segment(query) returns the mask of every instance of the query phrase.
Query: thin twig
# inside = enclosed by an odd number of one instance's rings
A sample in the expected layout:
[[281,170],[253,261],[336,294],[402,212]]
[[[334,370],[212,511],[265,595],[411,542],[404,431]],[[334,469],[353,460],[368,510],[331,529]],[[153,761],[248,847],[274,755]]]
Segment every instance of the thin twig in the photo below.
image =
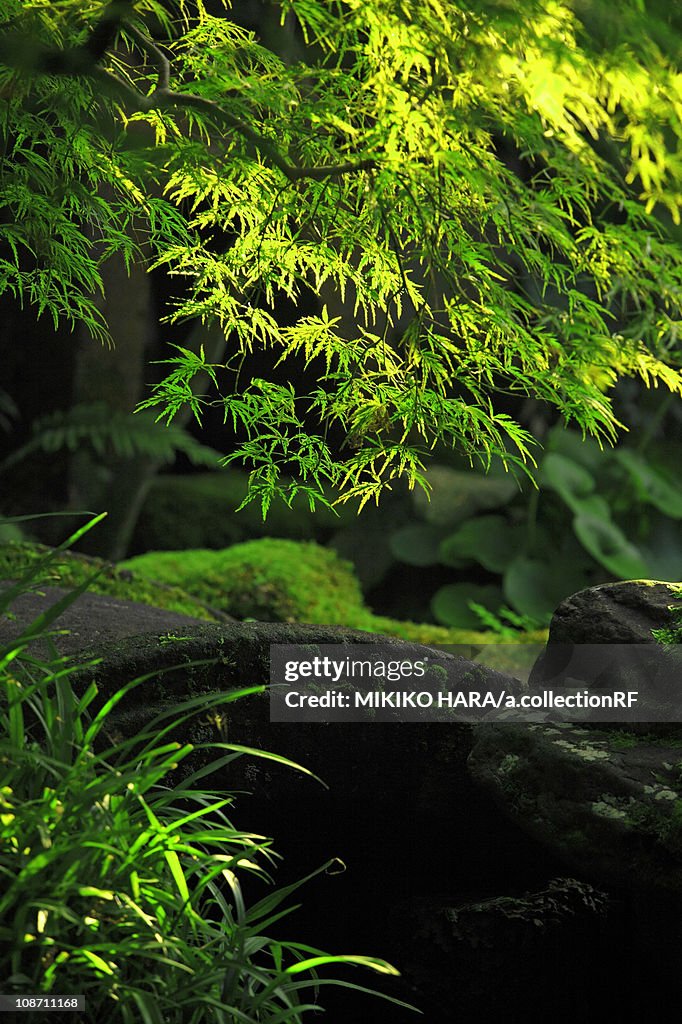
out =
[[125,28],[126,33],[132,36],[149,57],[157,69],[158,77],[157,86],[154,92],[169,92],[171,67],[170,62],[164,53],[152,40],[133,25],[126,23]]

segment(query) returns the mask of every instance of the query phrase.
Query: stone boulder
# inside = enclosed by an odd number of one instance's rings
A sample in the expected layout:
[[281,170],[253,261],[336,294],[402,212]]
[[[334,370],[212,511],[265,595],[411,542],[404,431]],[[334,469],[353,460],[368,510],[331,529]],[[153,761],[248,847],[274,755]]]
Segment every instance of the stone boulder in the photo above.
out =
[[[506,844],[505,875],[515,869],[535,877],[535,845],[514,827],[501,822],[494,806],[478,796],[465,767],[472,734],[469,725],[434,723],[270,723],[268,696],[254,693],[221,708],[220,719],[202,708],[172,736],[199,745],[225,742],[281,755],[303,766],[305,773],[247,752],[202,780],[200,785],[236,795],[235,818],[255,834],[275,837],[275,850],[285,858],[277,873],[278,885],[292,882],[337,856],[346,869],[315,883],[313,928],[334,922],[328,941],[339,949],[362,941],[368,949],[382,949],[387,909],[414,888],[423,894],[471,884],[491,872],[498,878],[497,842]],[[184,699],[268,682],[271,643],[315,644],[382,643],[400,658],[423,654],[426,649],[392,638],[337,626],[250,622],[215,625],[85,592],[51,626],[69,630],[51,637],[56,648],[80,665],[73,678],[76,689],[96,681],[100,702],[134,678],[145,677],[107,719],[106,745],[137,735],[154,718]],[[0,619],[0,648],[65,593],[48,589],[22,598],[15,606],[16,620]],[[165,780],[167,785],[206,765],[216,751],[197,751]],[[49,653],[41,640],[30,651],[40,656]],[[466,821],[466,828],[451,828],[453,815]],[[428,851],[428,871],[423,871],[424,851]],[[547,862],[543,853],[540,878]],[[92,655],[98,664],[86,666]]]
[[548,645],[563,644],[641,644],[654,642],[652,631],[670,627],[673,621],[670,606],[680,601],[677,584],[640,580],[604,584],[588,588],[566,598],[557,608],[550,623]]
[[[540,654],[530,673],[529,682],[531,686],[574,684],[597,691],[610,689],[639,691],[638,704],[629,717],[636,729],[642,722],[673,723],[675,731],[682,716],[682,696],[680,664],[671,647],[656,641],[654,631],[671,629],[675,621],[672,607],[680,602],[678,585],[648,581],[629,581],[592,587],[569,597],[560,604],[551,621],[546,649]],[[607,722],[610,716],[605,711],[601,716]]]
[[[227,706],[220,722],[204,708],[180,728],[194,744],[226,742],[273,751],[297,761],[318,778],[248,753],[202,781],[221,793],[237,794],[233,818],[257,835],[275,836],[275,849],[283,858],[276,875],[278,885],[293,883],[334,856],[344,865],[312,880],[304,892],[303,907],[286,927],[325,948],[354,949],[391,957],[396,940],[395,961],[410,984],[400,995],[424,1009],[431,1024],[442,1024],[460,1016],[476,1024],[509,1014],[510,1002],[520,1019],[529,1004],[556,1021],[582,1019],[603,997],[611,1012],[631,1003],[626,977],[620,977],[624,939],[620,928],[611,929],[612,961],[601,960],[601,923],[584,903],[592,891],[582,884],[565,898],[548,879],[561,873],[560,860],[498,812],[497,806],[478,791],[466,767],[473,732],[468,725],[435,723],[270,723],[268,697],[253,694]],[[170,711],[176,700],[268,682],[270,644],[379,643],[392,646],[396,657],[420,655],[426,650],[399,640],[338,626],[253,622],[213,624],[126,601],[85,593],[63,610],[50,628],[67,630],[51,638],[60,653],[74,656],[81,667],[73,678],[77,688],[95,680],[104,698],[133,678],[144,677],[109,722],[109,741],[136,735],[155,715]],[[557,1015],[554,983],[538,993],[536,977],[552,978],[570,962],[587,978],[598,959],[614,991],[599,977],[593,993],[565,1006],[566,1013]],[[0,619],[0,648],[65,594],[45,588],[14,603],[15,619]],[[504,739],[490,761],[496,769],[504,757]],[[663,787],[651,800],[670,810]],[[594,801],[621,810],[601,796],[609,790],[600,787]],[[387,1004],[391,1023],[403,1019],[394,1005]],[[485,895],[509,892],[516,896],[490,902]],[[449,979],[439,990],[432,984],[434,963],[439,981]],[[515,735],[536,735],[519,726]],[[200,751],[190,768],[202,766]],[[352,1012],[333,1019],[355,1019]]]
[[[31,652],[38,657],[48,658],[53,647],[62,655],[74,655],[87,650],[95,653],[134,634],[169,635],[206,625],[206,620],[160,607],[87,591],[65,606],[56,620],[45,628],[53,635],[33,641]],[[14,640],[27,625],[69,597],[71,591],[62,587],[44,587],[22,593],[12,602],[12,618],[0,616],[0,647]],[[9,587],[9,582],[0,582],[0,594]]]
[[[159,581],[180,586],[198,601],[231,614],[238,619],[340,625],[424,645],[475,646],[499,642],[499,637],[489,631],[449,628],[431,623],[415,623],[377,615],[366,605],[356,569],[349,558],[340,556],[332,547],[280,538],[264,537],[219,550],[209,549],[150,551],[118,564],[118,572],[132,572],[134,581],[147,580],[150,585],[160,586]],[[526,634],[529,642],[545,641],[543,631]],[[370,544],[372,530],[367,530],[364,542]],[[360,549],[355,541],[355,557]]]
[[[46,658],[54,651],[61,656],[77,657],[81,661],[96,657],[99,663],[92,671],[81,669],[73,676],[76,681],[91,675],[97,679],[103,696],[108,696],[135,677],[157,674],[157,679],[150,678],[144,688],[144,697],[135,698],[141,715],[149,712],[153,693],[155,702],[167,703],[183,695],[269,683],[270,674],[270,645],[379,644],[389,647],[395,660],[426,658],[442,661],[458,667],[451,678],[454,683],[472,673],[478,685],[506,686],[510,690],[520,686],[514,678],[444,651],[385,635],[337,625],[226,620],[218,625],[188,615],[86,591],[70,601],[70,590],[47,586],[21,594],[13,600],[10,615],[0,616],[0,646],[12,642],[40,616],[58,613],[46,626],[49,635],[31,639],[30,653]],[[0,596],[11,584],[0,581]]]
[[[477,899],[451,895],[400,901],[389,910],[390,934],[395,947],[390,949],[391,962],[408,963],[407,977],[427,993],[435,1006],[420,1004],[430,1022],[438,1006],[457,1007],[456,1018],[467,1021],[592,1020],[596,1009],[594,994],[582,985],[564,986],[561,1010],[556,1006],[557,972],[562,963],[570,963],[573,977],[589,976],[596,961],[603,961],[602,934],[612,906],[606,892],[573,878],[551,878],[540,890]],[[615,1001],[608,989],[615,987],[614,980],[601,976],[605,1001],[613,1012]],[[540,964],[551,969],[538,970]]]
[[517,824],[576,870],[611,884],[629,887],[662,889],[682,896],[682,739],[648,736],[563,724],[535,724],[526,726],[480,726],[476,732],[477,740],[467,762],[473,778]]
[[494,798],[505,814],[574,869],[617,885],[656,888],[682,895],[682,730],[680,708],[682,673],[677,650],[656,642],[653,630],[669,628],[674,620],[669,607],[679,600],[675,585],[645,580],[597,586],[568,597],[557,609],[550,625],[548,644],[531,671],[529,685],[560,690],[565,686],[596,692],[622,688],[638,690],[640,700],[631,722],[614,724],[608,710],[591,711],[580,724],[538,722],[524,726],[480,726],[468,763],[473,779]]

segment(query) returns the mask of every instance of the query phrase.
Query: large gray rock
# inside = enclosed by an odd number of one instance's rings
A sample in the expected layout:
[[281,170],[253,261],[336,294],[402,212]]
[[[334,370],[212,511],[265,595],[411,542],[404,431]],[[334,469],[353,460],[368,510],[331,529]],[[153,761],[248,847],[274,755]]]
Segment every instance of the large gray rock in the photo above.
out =
[[[255,833],[277,837],[277,848],[294,866],[294,878],[313,870],[331,856],[340,856],[349,866],[355,880],[389,896],[393,888],[404,892],[405,879],[421,864],[424,850],[433,850],[424,882],[446,888],[461,871],[469,877],[471,865],[481,865],[491,844],[475,840],[477,828],[487,834],[493,827],[488,818],[494,813],[496,842],[505,831],[493,807],[480,801],[465,768],[471,744],[471,727],[462,724],[416,723],[271,722],[267,694],[253,694],[221,707],[219,718],[201,703],[207,695],[268,683],[271,643],[306,644],[311,657],[317,644],[380,643],[391,648],[397,658],[420,656],[431,650],[396,639],[345,628],[303,624],[249,622],[214,625],[136,605],[83,594],[53,625],[71,624],[73,631],[52,638],[61,653],[74,655],[80,667],[73,678],[77,689],[95,680],[101,702],[133,679],[142,679],[107,719],[105,742],[116,744],[135,736],[156,716],[172,712],[158,727],[173,723],[171,738],[199,745],[226,742],[282,755],[305,767],[307,774],[247,753],[202,779],[200,784],[238,795],[238,812]],[[27,625],[38,611],[54,602],[55,594],[47,591],[18,607],[18,619],[0,624],[0,645]],[[169,785],[225,751],[196,750],[165,781]],[[198,698],[199,708],[188,722],[176,723],[174,707],[179,700]],[[442,836],[449,832],[453,815],[465,814],[466,825],[442,844]],[[519,862],[532,864],[533,852],[523,838]],[[86,665],[92,655],[98,663]]]
[[[86,591],[63,608],[56,619],[45,626],[45,630],[52,634],[34,641],[30,648],[35,656],[48,657],[54,647],[61,655],[72,655],[85,650],[95,651],[135,634],[155,634],[160,635],[205,626],[207,621],[168,610]],[[43,587],[20,594],[12,603],[11,617],[0,616],[0,648],[15,639],[31,623],[41,616],[57,610],[57,604],[66,600],[71,592],[67,589],[58,587]],[[0,593],[10,585],[7,581],[0,581]],[[224,621],[230,621],[226,615]]]
[[564,686],[592,691],[636,690],[639,698],[630,722],[611,725],[609,710],[591,711],[581,725],[538,723],[525,726],[480,726],[468,762],[473,779],[492,796],[505,814],[575,870],[620,886],[656,888],[682,895],[682,727],[681,723],[682,669],[677,650],[656,643],[651,631],[671,625],[670,605],[679,600],[673,585],[645,580],[597,586],[571,596],[560,604],[551,622],[548,645],[533,667],[529,683],[561,693]]
[[[519,891],[513,894],[474,899],[469,895],[438,895],[417,900],[401,900],[390,909],[388,921],[396,952],[391,949],[392,962],[409,964],[409,974],[430,997],[458,1010],[445,1019],[472,1022],[591,1020],[594,1007],[582,986],[565,986],[560,1013],[556,1013],[557,974],[547,967],[549,950],[557,950],[576,976],[592,971],[594,962],[603,957],[603,932],[610,908],[607,894],[577,879],[561,877],[547,881],[539,891]],[[422,1004],[427,1020],[433,1021],[431,1008]]]
[[[314,880],[310,928],[300,929],[325,948],[356,948],[391,956],[391,937],[406,935],[397,964],[424,989],[403,996],[427,1009],[432,1022],[464,1015],[469,1021],[491,1020],[490,1009],[508,1018],[511,986],[520,1012],[531,1002],[551,1014],[556,992],[552,983],[539,998],[533,975],[551,976],[555,929],[541,911],[544,906],[557,913],[557,894],[546,878],[557,873],[557,860],[507,822],[490,801],[481,798],[465,768],[472,730],[463,724],[270,723],[268,699],[257,694],[228,705],[221,723],[201,710],[182,730],[195,743],[224,741],[274,751],[301,763],[329,784],[325,790],[316,779],[254,756],[242,756],[200,783],[237,796],[236,816],[257,835],[274,836],[283,862],[277,874],[278,884],[292,883],[336,855],[347,867]],[[178,699],[268,682],[270,643],[380,643],[391,646],[398,658],[426,650],[398,640],[338,627],[256,622],[212,625],[142,606],[84,594],[53,624],[70,630],[52,639],[62,653],[75,655],[81,664],[94,654],[99,663],[80,669],[74,680],[79,687],[94,678],[104,697],[135,677],[151,675],[134,688],[109,725],[109,742],[135,735],[155,714],[165,712]],[[586,977],[601,949],[589,915],[581,914],[586,929],[575,936],[570,931],[571,914],[590,887],[581,887],[578,901],[562,901],[557,963],[577,965],[584,949]],[[16,606],[18,620],[0,622],[0,646],[61,595],[46,592]],[[526,898],[472,904],[475,892],[504,892],[506,885],[517,894],[528,886],[542,891]],[[423,903],[424,914],[398,913],[402,901]],[[480,957],[479,937],[494,944],[490,956]],[[585,1008],[581,1003],[562,1019],[583,1019]],[[434,975],[447,980],[442,992],[430,983]],[[540,919],[548,941],[538,941]],[[465,944],[471,943],[471,956],[461,955]],[[455,895],[467,892],[466,908]],[[417,959],[427,966],[422,979]]]
[[[140,680],[107,718],[106,740],[119,742],[138,735],[154,719],[182,701],[264,685],[270,681],[270,644],[306,645],[306,656],[313,656],[319,644],[380,644],[396,652],[391,656],[400,660],[436,655],[447,660],[465,675],[473,667],[470,661],[397,639],[338,626],[256,622],[209,624],[181,615],[85,592],[69,605],[51,625],[53,637],[32,642],[29,653],[44,657],[52,644],[60,654],[72,656],[80,666],[71,677],[77,690],[94,681],[100,691],[94,709],[132,680]],[[419,793],[433,786],[433,774],[426,776],[427,762],[437,765],[458,764],[462,776],[471,733],[469,727],[455,724],[445,729],[441,723],[393,723],[390,730],[375,723],[271,722],[268,692],[243,697],[214,712],[206,705],[175,726],[170,738],[197,745],[228,741],[255,749],[272,750],[305,766],[310,772],[344,789],[346,798],[364,792],[386,808],[421,800]],[[296,803],[296,793],[320,785],[310,777],[253,757],[246,757],[211,782],[223,788],[235,787],[266,795],[275,804]],[[15,619],[0,619],[0,646],[15,637],[42,612],[64,596],[65,591],[45,587],[37,594],[25,595],[14,604]],[[205,764],[213,753],[195,753],[177,769],[184,775]],[[499,681],[500,674],[477,666],[477,671]]]
[[566,598],[558,607],[551,621],[547,646],[537,659],[529,678],[531,686],[548,685],[561,686],[566,682],[596,690],[638,690],[640,698],[633,720],[660,722],[680,720],[681,703],[679,662],[671,657],[672,652],[656,642],[652,631],[672,626],[671,606],[680,600],[675,585],[649,581],[630,581],[595,586]]
[[586,589],[568,597],[558,606],[552,618],[549,631],[549,645],[566,643],[577,644],[640,644],[653,642],[652,630],[672,626],[670,607],[679,598],[675,592],[676,585],[645,580],[604,584]]
[[[228,621],[213,625],[189,616],[86,591],[72,600],[68,590],[52,586],[21,594],[12,604],[11,616],[0,616],[0,647],[18,638],[25,629],[33,630],[39,617],[50,616],[42,633],[32,638],[28,649],[33,656],[48,657],[52,651],[84,661],[91,657],[99,661],[95,669],[80,669],[74,677],[76,683],[85,678],[95,678],[104,697],[138,677],[149,676],[142,688],[127,702],[137,706],[140,720],[154,708],[195,693],[269,684],[270,678],[270,647],[275,644],[302,645],[309,658],[311,645],[381,645],[391,651],[390,657],[396,661],[424,659],[449,665],[449,685],[506,687],[509,692],[520,688],[516,680],[495,670],[443,651],[395,638],[346,627],[284,622]],[[0,593],[8,584],[0,581]],[[428,714],[420,715],[420,720],[428,721]],[[400,722],[401,714],[392,717]]]

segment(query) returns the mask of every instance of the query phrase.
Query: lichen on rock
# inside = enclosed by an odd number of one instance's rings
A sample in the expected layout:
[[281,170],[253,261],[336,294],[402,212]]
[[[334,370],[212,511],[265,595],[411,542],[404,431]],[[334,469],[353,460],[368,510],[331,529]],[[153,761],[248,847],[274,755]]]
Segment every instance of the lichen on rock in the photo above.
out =
[[580,726],[559,730],[550,725],[516,726],[479,726],[468,766],[475,780],[488,791],[511,819],[576,869],[614,884],[646,885],[682,894],[682,747],[671,737],[634,734],[624,746],[618,732]]

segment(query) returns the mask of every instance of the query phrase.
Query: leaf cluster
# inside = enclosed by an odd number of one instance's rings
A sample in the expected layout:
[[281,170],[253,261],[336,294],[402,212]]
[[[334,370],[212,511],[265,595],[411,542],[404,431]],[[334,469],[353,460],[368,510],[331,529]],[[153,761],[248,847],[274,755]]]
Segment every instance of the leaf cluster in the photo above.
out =
[[[231,357],[213,371],[215,398],[191,396],[192,367],[179,351],[172,370],[143,404],[168,420],[189,400],[196,416],[209,400],[223,407],[226,422],[242,431],[235,456],[252,468],[251,500],[260,499],[264,514],[276,493],[290,500],[301,490],[316,505],[328,484],[363,505],[400,476],[425,488],[424,457],[441,441],[488,465],[495,454],[511,465],[532,462],[533,439],[506,410],[507,398],[540,397],[585,433],[611,442],[620,428],[608,393],[620,377],[635,376],[679,395],[682,260],[664,222],[680,223],[682,113],[679,68],[642,5],[631,0],[606,43],[589,35],[590,4],[428,0],[416,7],[397,0],[285,0],[281,9],[306,42],[305,61],[287,62],[226,16],[145,2],[121,16],[117,44],[86,68],[59,67],[57,76],[5,54],[0,86],[5,97],[3,177],[5,288],[55,317],[102,330],[91,295],[107,252],[137,258],[136,236],[152,242],[154,262],[180,281],[172,320],[201,319],[221,326]],[[25,43],[67,54],[87,46],[104,14],[91,0],[66,0],[54,5],[1,0]],[[241,361],[257,347],[312,370],[319,384],[308,391],[240,377]],[[285,299],[297,309],[293,324],[283,325],[278,309]],[[341,455],[328,440],[339,429],[347,440]]]
[[[547,625],[560,602],[571,594],[609,580],[646,579],[674,581],[682,577],[682,549],[679,538],[679,522],[682,518],[682,491],[673,472],[680,454],[679,445],[670,445],[667,459],[654,457],[624,443],[604,454],[595,442],[582,440],[577,432],[554,427],[548,433],[546,450],[534,475],[534,485],[517,488],[509,478],[496,473],[486,476],[441,465],[434,466],[432,498],[429,502],[416,492],[413,521],[390,533],[390,551],[397,560],[420,567],[447,566],[455,578],[434,591],[430,608],[438,621],[451,627],[474,628],[480,622],[500,633],[514,626],[528,627],[528,620]],[[486,582],[457,581],[456,573],[470,574],[474,565]],[[505,601],[510,607],[498,611]]]

